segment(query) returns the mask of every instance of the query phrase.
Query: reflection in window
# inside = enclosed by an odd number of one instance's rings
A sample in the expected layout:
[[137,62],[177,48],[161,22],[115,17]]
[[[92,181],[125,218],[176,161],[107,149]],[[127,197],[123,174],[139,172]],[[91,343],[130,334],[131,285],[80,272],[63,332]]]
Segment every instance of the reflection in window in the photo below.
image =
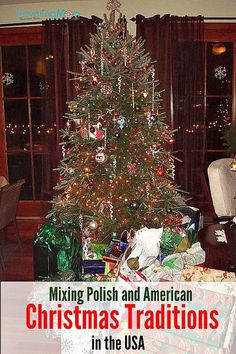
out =
[[233,62],[233,43],[229,42],[221,43],[211,43],[211,42],[207,44],[207,95],[232,95],[232,84]]
[[29,126],[28,107],[27,100],[13,100],[4,102],[5,114],[5,127],[6,133],[7,149],[29,149],[30,139],[29,130]]
[[8,46],[2,48],[2,65],[3,79],[3,89],[4,97],[18,97],[27,96],[27,81],[26,58],[26,46]]

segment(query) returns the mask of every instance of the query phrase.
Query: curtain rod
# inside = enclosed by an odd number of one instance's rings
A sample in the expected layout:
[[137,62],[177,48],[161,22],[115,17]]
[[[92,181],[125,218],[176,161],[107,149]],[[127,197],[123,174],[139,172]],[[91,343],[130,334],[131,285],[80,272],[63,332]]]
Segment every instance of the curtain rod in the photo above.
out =
[[32,22],[16,23],[0,24],[0,27],[9,27],[20,26],[33,25],[37,25],[41,24],[42,26],[42,21],[38,21],[36,22]]
[[[3,27],[8,27],[21,26],[38,25],[42,25],[42,21],[35,21],[37,22],[32,22],[14,23],[0,24],[0,28]],[[204,20],[236,20],[236,17],[204,17]],[[130,20],[134,22],[136,21],[136,18],[134,17],[130,19]]]

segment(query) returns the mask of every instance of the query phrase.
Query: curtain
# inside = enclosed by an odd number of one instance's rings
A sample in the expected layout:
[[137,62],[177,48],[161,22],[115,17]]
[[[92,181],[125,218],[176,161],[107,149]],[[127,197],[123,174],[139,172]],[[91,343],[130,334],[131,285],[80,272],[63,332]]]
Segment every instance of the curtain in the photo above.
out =
[[162,17],[157,15],[149,19],[139,15],[136,17],[137,29],[137,37],[141,36],[145,41],[145,47],[155,62],[156,76],[160,81],[159,90],[164,89],[163,96],[163,106],[167,116],[167,121],[172,129],[176,129],[175,142],[173,146],[177,158],[182,160],[182,162],[176,162],[176,182],[184,190],[190,193],[193,197],[200,192],[199,185],[199,172],[204,168],[205,148],[205,125],[204,102],[204,68],[205,64],[204,35],[204,22],[203,17],[182,17],[166,15]]
[[72,76],[68,71],[76,72],[80,72],[78,51],[83,47],[89,43],[90,33],[96,32],[96,26],[102,21],[98,18],[93,16],[91,19],[81,17],[71,19],[47,20],[43,22],[43,28],[44,44],[42,50],[43,51],[45,76],[44,83],[44,100],[42,116],[42,123],[45,132],[43,144],[45,148],[45,153],[42,159],[42,178],[41,199],[51,199],[53,187],[56,185],[57,176],[54,170],[58,165],[61,158],[60,133],[60,129],[65,126],[66,120],[63,116],[67,111],[67,102],[76,97],[76,81],[70,80]]

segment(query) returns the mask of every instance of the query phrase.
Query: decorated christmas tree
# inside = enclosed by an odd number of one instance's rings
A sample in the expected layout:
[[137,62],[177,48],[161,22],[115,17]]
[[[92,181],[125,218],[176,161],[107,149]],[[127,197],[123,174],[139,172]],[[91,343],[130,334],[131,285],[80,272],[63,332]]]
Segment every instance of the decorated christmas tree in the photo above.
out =
[[67,104],[71,113],[66,114],[67,124],[62,133],[63,137],[62,147],[63,157],[58,169],[60,176],[56,189],[58,194],[53,201],[52,215],[59,225],[73,224],[78,226],[82,236],[93,236],[99,240],[107,240],[113,236],[118,237],[123,230],[137,230],[144,226],[150,227],[171,226],[178,224],[181,218],[180,209],[185,204],[174,182],[174,157],[171,152],[174,140],[173,133],[165,122],[165,115],[162,109],[161,93],[157,89],[158,83],[150,57],[143,48],[143,41],[128,34],[125,17],[119,12],[119,4],[115,1],[109,1],[107,7],[110,12],[108,17],[104,15],[104,21],[98,26],[96,34],[90,36],[90,45],[80,51],[81,73],[73,73],[72,78],[77,89],[77,97]]

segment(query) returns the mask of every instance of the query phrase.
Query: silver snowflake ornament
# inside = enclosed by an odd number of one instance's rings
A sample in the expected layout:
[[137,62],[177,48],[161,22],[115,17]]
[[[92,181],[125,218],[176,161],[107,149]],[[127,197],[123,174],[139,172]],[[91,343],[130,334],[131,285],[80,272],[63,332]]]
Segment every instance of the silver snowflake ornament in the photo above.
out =
[[13,74],[7,72],[3,74],[2,77],[2,83],[7,86],[9,86],[14,83],[14,78]]
[[215,68],[214,71],[214,77],[217,79],[222,80],[227,76],[227,72],[226,67],[220,66],[219,66]]
[[107,5],[106,7],[108,11],[115,11],[120,12],[119,8],[121,7],[121,3],[117,0],[108,0]]

